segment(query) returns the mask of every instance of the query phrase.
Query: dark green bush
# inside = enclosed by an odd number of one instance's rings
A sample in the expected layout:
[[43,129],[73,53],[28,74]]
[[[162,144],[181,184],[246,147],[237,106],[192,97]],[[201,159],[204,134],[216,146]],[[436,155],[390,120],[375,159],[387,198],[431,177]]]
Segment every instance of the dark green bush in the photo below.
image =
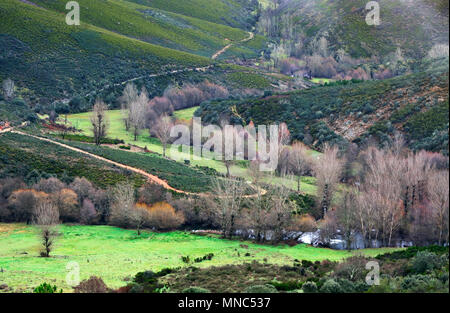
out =
[[305,293],[316,293],[318,292],[318,288],[316,284],[316,283],[310,281],[303,283],[302,289],[304,292]]
[[270,285],[274,286],[278,291],[290,291],[300,289],[302,286],[303,285],[299,282],[294,280],[292,281],[282,282],[274,281],[270,282]]
[[425,273],[439,268],[443,265],[442,258],[431,252],[425,251],[419,251],[412,261],[411,270],[412,273],[419,274],[423,274]]
[[44,282],[44,283],[35,288],[33,292],[36,293],[62,293],[62,289],[58,290],[57,286],[53,285],[53,286]]
[[332,279],[328,279],[323,285],[320,290],[323,293],[343,293],[344,291],[339,283]]
[[278,293],[277,289],[273,286],[269,284],[265,284],[267,285],[257,285],[246,288],[244,292],[247,293]]

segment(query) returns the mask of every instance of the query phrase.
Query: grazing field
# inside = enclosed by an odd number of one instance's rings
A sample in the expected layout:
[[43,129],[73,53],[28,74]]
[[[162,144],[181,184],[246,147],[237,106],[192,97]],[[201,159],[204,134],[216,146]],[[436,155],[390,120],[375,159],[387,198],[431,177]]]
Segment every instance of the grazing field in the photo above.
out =
[[93,275],[101,276],[110,288],[126,285],[126,281],[140,271],[149,270],[157,271],[166,268],[189,266],[181,261],[181,256],[190,256],[191,259],[214,253],[212,260],[193,264],[199,267],[207,267],[215,265],[238,264],[254,260],[276,264],[292,264],[294,259],[315,261],[327,259],[338,261],[357,253],[373,256],[387,252],[392,249],[370,249],[357,252],[340,251],[301,245],[290,247],[286,245],[275,246],[259,245],[247,242],[224,240],[214,237],[195,235],[181,231],[166,233],[145,232],[139,238],[135,231],[106,226],[75,226],[63,225],[58,228],[60,235],[57,239],[55,248],[51,258],[39,258],[40,240],[35,227],[21,224],[0,224],[0,283],[6,284],[15,291],[29,292],[44,281],[54,284],[66,291],[72,290],[64,281],[67,274],[66,265],[71,261],[79,262],[80,270],[80,279],[86,279]]
[[28,182],[32,183],[42,175],[54,175],[61,179],[67,177],[72,179],[76,177],[85,177],[97,186],[104,188],[115,185],[119,183],[129,181],[133,182],[136,187],[140,186],[146,181],[141,175],[135,174],[128,171],[117,168],[104,162],[50,143],[41,141],[31,137],[13,133],[7,133],[0,136],[0,177],[10,175],[22,177]]
[[[148,131],[142,131],[135,142],[134,137],[132,133],[126,131],[121,110],[109,110],[107,113],[110,123],[108,134],[108,138],[122,140],[126,143],[138,146],[162,155],[163,150],[162,146],[158,139],[150,137]],[[72,126],[80,130],[85,135],[92,135],[90,128],[91,128],[89,117],[90,113],[83,113],[68,115],[68,120]],[[191,159],[191,165],[211,168],[222,174],[226,174],[226,168],[222,162],[208,159],[194,160],[188,155],[178,152],[181,156],[181,160],[187,159]],[[277,184],[281,184],[296,190],[296,180],[294,176],[292,179],[271,176],[267,176],[264,181],[268,182],[273,181]],[[246,166],[246,162],[239,162],[231,167],[231,175],[249,179]],[[309,194],[315,194],[316,189],[315,182],[315,178],[311,177],[302,177],[302,191]],[[190,119],[197,108],[197,107],[174,112],[177,118]],[[319,153],[311,150],[313,156]],[[127,163],[127,159],[121,160]]]
[[174,116],[178,119],[183,120],[190,120],[193,118],[195,111],[200,107],[198,106],[190,108],[181,110],[179,110],[174,112]]
[[[79,0],[80,9],[83,13],[80,17],[82,23],[88,23],[126,36],[166,47],[193,53],[209,57],[228,43],[228,40],[238,41],[247,37],[247,32],[240,29],[214,23],[137,4],[115,0],[111,0],[107,2],[92,0]],[[36,0],[35,3],[50,10],[62,13],[66,12],[65,6],[67,1],[61,0],[54,1]]]
[[74,142],[70,142],[70,145],[88,152],[122,164],[143,170],[148,173],[155,175],[168,182],[170,186],[179,190],[190,192],[202,192],[209,191],[212,177],[199,170],[175,161],[167,159],[155,154],[131,152],[117,149],[113,149],[101,146],[100,147],[90,144]]

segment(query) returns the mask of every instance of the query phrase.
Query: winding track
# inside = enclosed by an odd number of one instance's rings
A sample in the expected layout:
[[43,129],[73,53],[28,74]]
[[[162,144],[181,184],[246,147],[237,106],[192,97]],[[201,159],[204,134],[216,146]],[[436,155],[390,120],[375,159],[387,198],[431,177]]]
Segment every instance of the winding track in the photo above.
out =
[[[112,85],[107,85],[100,89],[94,91],[97,93],[101,92],[107,89],[114,87],[123,86],[130,82],[145,78],[153,78],[165,76],[173,74],[188,72],[198,71],[198,72],[202,71],[204,72],[213,67],[215,65],[207,65],[209,66],[202,67],[190,68],[186,68],[178,70],[174,70],[166,72],[151,74],[138,76]],[[221,55],[227,51],[228,49],[234,45],[234,43],[231,43],[226,46],[220,50],[215,53],[211,58],[213,60],[217,59]],[[254,32],[248,32],[249,36],[238,42],[242,43],[247,42],[254,38]],[[91,96],[94,92],[93,90],[92,92],[85,94],[84,97]]]
[[[170,190],[181,194],[203,196],[207,193],[195,193],[183,191],[175,188],[171,186],[164,180],[143,170],[110,160],[106,158],[96,155],[78,148],[73,147],[69,145],[56,141],[46,138],[33,135],[10,128],[4,130],[0,131],[0,134],[8,132],[19,134],[24,136],[28,136],[36,139],[54,144],[62,147],[88,156],[102,161],[115,166],[121,168],[128,170],[141,175],[147,178],[151,182],[160,185],[167,190]],[[260,188],[259,191],[259,195],[263,195],[267,193],[267,191]],[[254,194],[245,196],[245,198],[253,198],[258,196],[258,193]]]
[[[164,180],[143,170],[120,163],[108,159],[68,145],[46,138],[33,135],[16,130],[12,128],[0,130],[0,134],[10,132],[26,136],[29,136],[39,140],[49,142],[65,148],[91,157],[124,169],[137,173],[145,177],[152,182],[162,186],[166,189],[179,193],[189,195],[204,195],[204,193],[191,193],[177,189],[171,186]],[[139,76],[116,84],[106,86],[95,92],[100,92],[111,87],[117,87],[146,77],[150,78],[185,72],[196,71],[205,71],[213,67],[213,64],[205,67],[187,68],[179,70],[175,70],[163,73]],[[215,60],[222,54],[228,50],[234,43],[229,44],[214,54],[211,59]],[[248,32],[250,36],[240,41],[241,43],[246,42],[251,40],[255,37],[253,32]],[[263,195],[268,192],[260,187],[259,191],[259,195]],[[258,192],[257,194],[244,196],[248,198],[258,197]],[[90,96],[92,92],[85,95],[86,96]]]
[[110,160],[105,158],[66,144],[46,138],[33,135],[19,131],[10,129],[9,132],[31,137],[36,139],[54,144],[65,148],[88,156],[102,161],[113,165],[136,173],[144,176],[150,181],[159,185],[163,186],[165,189],[174,191],[178,193],[189,194],[193,194],[171,187],[167,182],[156,176],[148,173],[140,169]]
[[[211,59],[214,60],[216,59],[230,48],[232,47],[234,43],[231,43],[229,44],[214,54]],[[242,43],[247,42],[253,39],[254,37],[254,33],[252,32],[248,32],[250,36],[240,41]]]

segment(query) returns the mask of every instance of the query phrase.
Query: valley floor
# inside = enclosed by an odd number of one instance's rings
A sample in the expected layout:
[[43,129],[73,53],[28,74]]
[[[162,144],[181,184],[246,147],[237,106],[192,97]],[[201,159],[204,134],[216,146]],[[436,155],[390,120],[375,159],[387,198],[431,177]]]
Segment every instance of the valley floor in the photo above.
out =
[[[40,241],[37,228],[21,224],[0,224],[0,285],[5,284],[15,292],[31,292],[37,286],[44,282],[53,284],[67,292],[71,291],[65,280],[70,271],[65,267],[71,262],[78,262],[80,269],[80,280],[86,279],[93,275],[100,276],[109,287],[117,288],[125,285],[136,273],[146,270],[158,271],[164,268],[195,266],[201,268],[231,264],[240,264],[255,260],[264,263],[283,265],[291,265],[295,259],[315,261],[329,259],[337,262],[352,255],[362,253],[367,256],[374,256],[394,250],[389,248],[377,249],[369,249],[351,252],[312,247],[303,244],[292,247],[285,245],[274,246],[253,244],[248,242],[224,240],[214,236],[202,236],[180,231],[166,233],[144,232],[141,236],[137,236],[135,231],[106,226],[61,225],[58,229],[59,233],[52,256],[48,258],[39,258]],[[181,256],[189,256],[191,260],[211,253],[215,254],[212,260],[189,264],[183,263]]]
[[[126,131],[123,121],[123,116],[120,110],[111,110],[107,112],[110,124],[108,132],[108,137],[112,139],[118,139],[122,140],[126,143],[143,148],[145,147],[151,151],[156,153],[161,154],[163,149],[161,144],[158,139],[150,137],[147,131],[142,131],[137,141],[134,141],[133,134]],[[82,134],[90,136],[92,135],[89,117],[90,112],[68,115],[68,120],[73,127],[82,131]],[[180,152],[181,159],[191,159],[192,166],[204,166],[214,169],[220,173],[225,174],[226,168],[223,162],[204,158],[200,160],[193,160],[190,155],[186,155]],[[283,185],[294,190],[297,189],[296,177],[288,178],[283,178],[269,175],[262,180],[267,183],[273,183],[279,185]],[[316,192],[315,177],[302,177],[302,191],[313,196]],[[231,167],[231,176],[241,177],[245,179],[250,180],[247,169],[242,162],[238,162]],[[185,110],[175,111],[175,117],[186,120],[191,119],[197,107]],[[318,152],[311,150],[312,156],[319,155]],[[170,148],[168,148],[168,154],[170,155]]]

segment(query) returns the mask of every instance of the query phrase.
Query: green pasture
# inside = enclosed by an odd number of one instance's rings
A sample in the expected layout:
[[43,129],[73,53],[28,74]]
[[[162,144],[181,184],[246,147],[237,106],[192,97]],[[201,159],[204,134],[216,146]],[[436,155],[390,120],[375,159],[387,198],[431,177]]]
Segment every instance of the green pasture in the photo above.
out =
[[[142,131],[136,142],[132,133],[126,131],[123,121],[123,116],[120,110],[109,110],[107,114],[109,121],[108,137],[114,139],[119,139],[123,140],[127,143],[144,148],[145,147],[154,153],[162,154],[163,150],[161,143],[155,138],[150,137],[148,131]],[[169,155],[171,158],[181,160],[190,159],[193,166],[202,166],[212,168],[221,173],[226,173],[226,168],[223,162],[211,159],[194,160],[190,154],[178,151]],[[92,136],[89,116],[90,112],[77,114],[68,115],[68,120],[72,126],[80,130],[83,134]],[[271,175],[267,175],[264,179],[265,182],[273,182],[276,184],[281,184],[289,187],[295,190],[297,189],[295,177],[289,178],[282,178]],[[246,166],[246,162],[239,162],[231,167],[231,173],[233,176],[242,177],[249,180],[249,178]],[[316,189],[315,184],[315,179],[311,177],[302,177],[302,190],[309,194],[314,194]],[[180,119],[191,119],[197,107],[174,112],[175,116]],[[311,152],[314,156],[318,152]],[[167,151],[170,153],[170,146]]]
[[[127,284],[127,281],[140,271],[149,270],[157,271],[163,268],[169,268],[189,266],[181,261],[181,256],[201,257],[209,253],[215,253],[212,260],[194,264],[198,267],[207,267],[215,265],[240,264],[254,260],[276,264],[292,264],[294,259],[315,261],[327,259],[335,261],[340,261],[356,253],[362,253],[369,256],[376,256],[392,249],[369,249],[356,252],[340,251],[301,245],[290,247],[286,245],[273,246],[267,245],[259,245],[248,242],[224,240],[216,237],[194,235],[189,233],[180,231],[165,233],[144,232],[139,238],[135,231],[106,226],[78,226],[62,225],[58,227],[59,235],[55,244],[55,248],[50,258],[39,258],[40,241],[37,227],[20,224],[0,224],[0,284],[6,284],[16,292],[29,292],[38,285],[44,282],[54,284],[66,291],[72,291],[66,283],[67,265],[70,261],[79,263],[81,280],[86,279],[93,275],[100,276],[111,287],[119,287]],[[248,252],[251,256],[245,256]]]

